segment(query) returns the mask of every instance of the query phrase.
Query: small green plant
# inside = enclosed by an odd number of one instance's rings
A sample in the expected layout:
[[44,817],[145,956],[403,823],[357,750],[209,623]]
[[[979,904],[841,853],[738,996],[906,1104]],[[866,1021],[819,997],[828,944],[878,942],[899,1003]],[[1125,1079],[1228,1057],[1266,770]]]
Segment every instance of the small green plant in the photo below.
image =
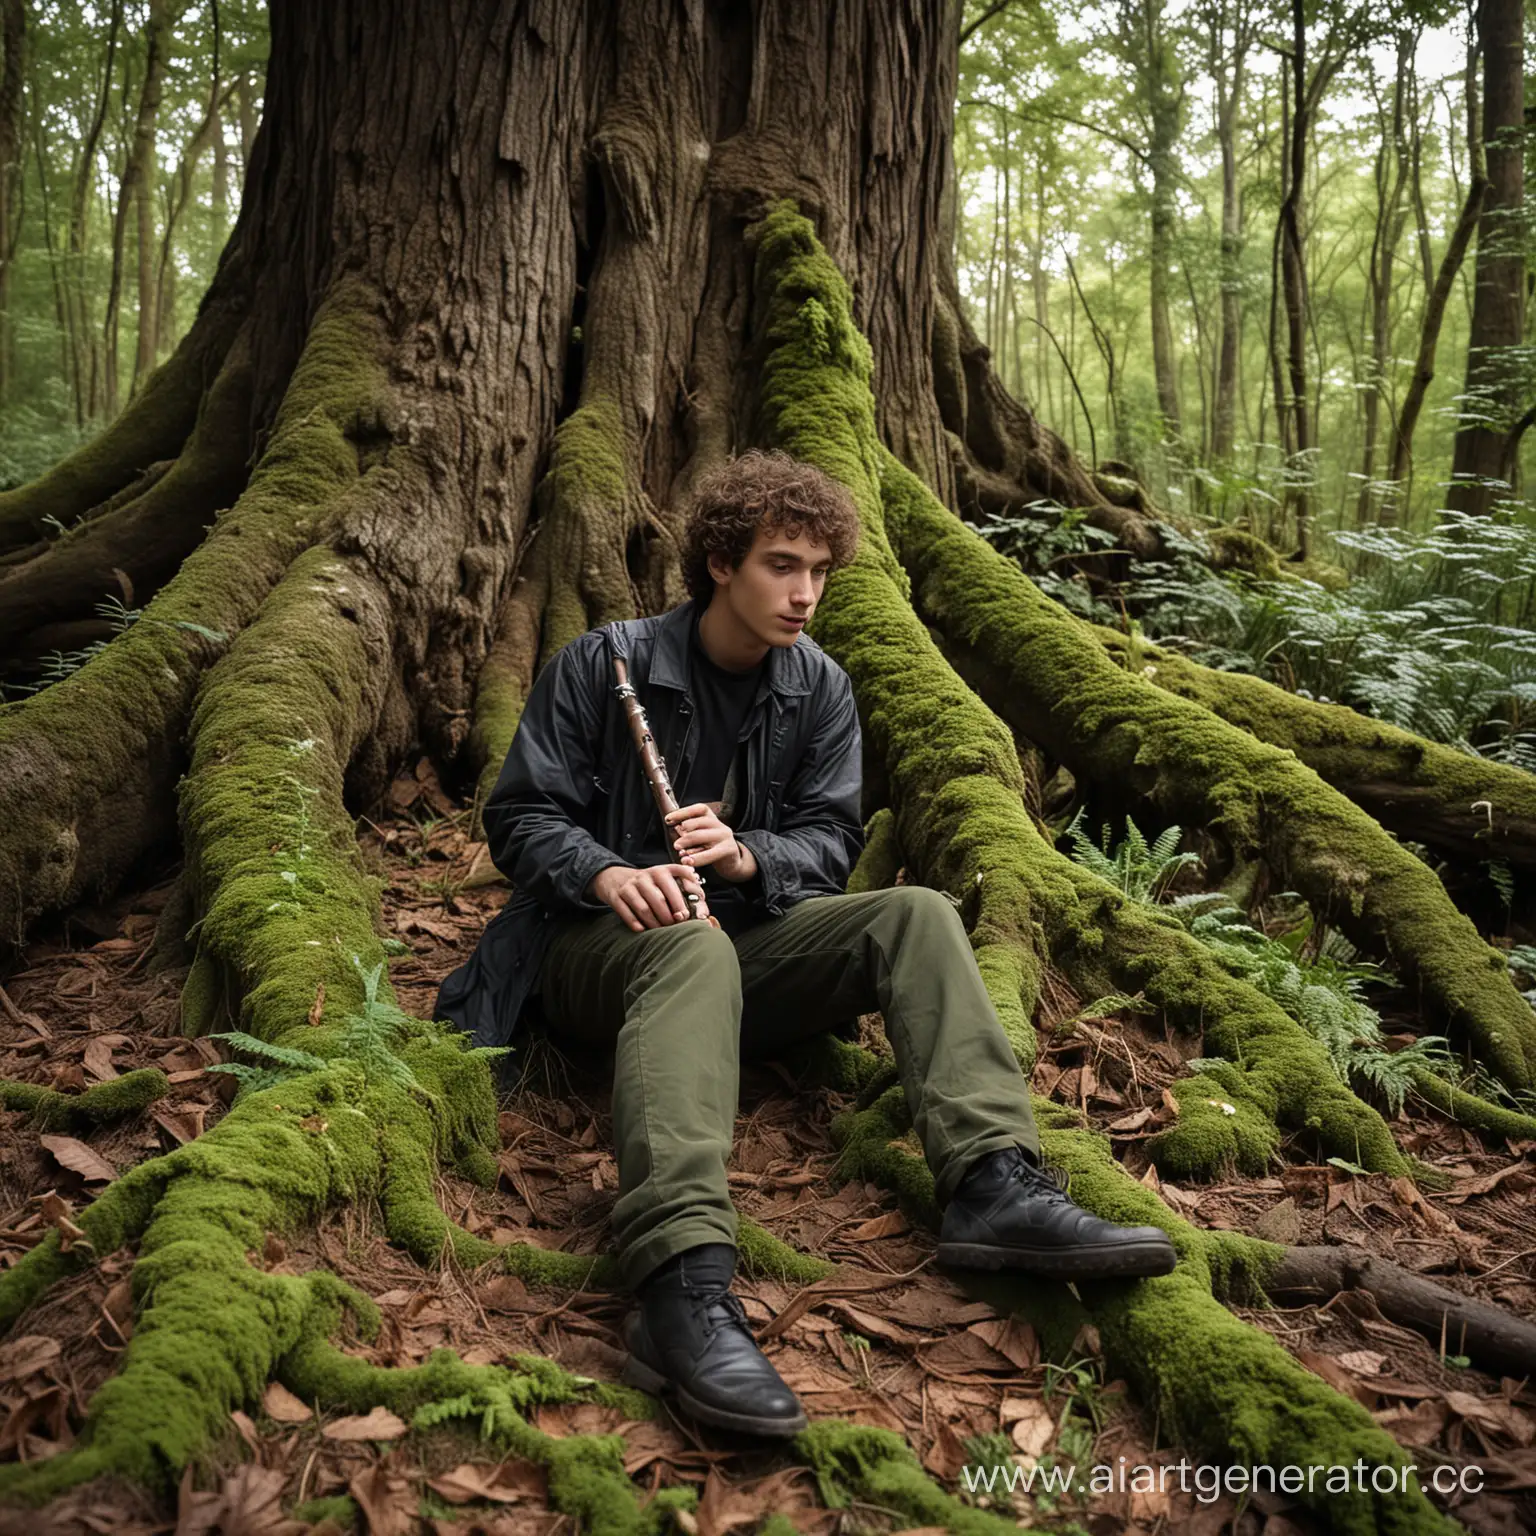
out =
[[211,1072],[224,1073],[236,1079],[240,1086],[240,1093],[257,1092],[292,1077],[327,1068],[328,1060],[312,1053],[271,1043],[242,1031],[236,1030],[214,1034],[210,1038],[225,1042],[262,1063],[257,1066],[239,1062],[217,1063],[207,1068]]
[[843,1330],[841,1337],[853,1352],[858,1363],[858,1373],[860,1384],[866,1388],[873,1387],[869,1361],[871,1344],[868,1338],[852,1330]]
[[1116,887],[1131,900],[1153,903],[1180,869],[1199,862],[1199,855],[1192,852],[1180,853],[1176,850],[1182,834],[1179,827],[1169,827],[1150,846],[1131,818],[1126,817],[1126,835],[1111,852],[1111,830],[1106,824],[1101,835],[1101,847],[1096,847],[1081,830],[1086,812],[1081,809],[1064,833],[1072,840],[1074,860]]
[[[1268,996],[1323,1044],[1341,1081],[1366,1083],[1382,1097],[1394,1117],[1400,1113],[1417,1071],[1427,1068],[1443,1075],[1450,1060],[1443,1036],[1424,1036],[1402,1049],[1388,1050],[1378,1013],[1362,997],[1365,984],[1391,980],[1381,967],[1359,961],[1352,946],[1337,932],[1316,933],[1312,914],[1290,892],[1274,899],[1277,905],[1290,901],[1300,912],[1283,933],[1273,936],[1257,928],[1224,892],[1201,892],[1177,896],[1168,908],[1226,969]],[[1150,846],[1129,817],[1125,839],[1111,851],[1106,837],[1101,850],[1079,832],[1080,814],[1070,828],[1074,860],[1116,884],[1127,896],[1150,905],[1175,869],[1196,858],[1192,854],[1170,857],[1181,830],[1171,826]]]

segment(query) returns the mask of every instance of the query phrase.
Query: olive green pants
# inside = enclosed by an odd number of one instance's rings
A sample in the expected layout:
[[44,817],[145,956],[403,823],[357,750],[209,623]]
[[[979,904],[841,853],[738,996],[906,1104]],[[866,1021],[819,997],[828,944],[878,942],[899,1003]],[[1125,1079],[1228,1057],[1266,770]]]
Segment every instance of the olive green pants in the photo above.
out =
[[615,914],[563,920],[543,964],[540,986],[552,1040],[614,1050],[613,1120],[620,1189],[611,1218],[624,1281],[632,1288],[661,1262],[698,1243],[736,1242],[737,1220],[725,1178],[737,1104],[740,1055],[765,1056],[863,1012],[881,1011],[904,1092],[943,1206],[974,1159],[1013,1144],[1038,1149],[1028,1089],[980,976],[964,927],[949,900],[933,890],[909,886],[861,894],[809,898],[733,938],[705,923],[692,921],[635,933]]

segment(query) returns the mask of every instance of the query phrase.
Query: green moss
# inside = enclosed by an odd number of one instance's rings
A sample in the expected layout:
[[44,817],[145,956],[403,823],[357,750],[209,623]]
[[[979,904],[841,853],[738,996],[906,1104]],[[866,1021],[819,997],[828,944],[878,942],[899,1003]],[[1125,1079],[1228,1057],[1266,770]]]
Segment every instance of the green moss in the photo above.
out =
[[350,1496],[341,1495],[312,1499],[294,1506],[290,1517],[314,1526],[329,1521],[347,1532],[356,1529],[361,1518],[360,1508]]
[[847,893],[854,894],[892,887],[905,861],[896,832],[896,817],[889,807],[877,811],[866,826],[864,847],[847,883]]
[[534,553],[537,577],[544,585],[540,649],[541,665],[590,626],[633,616],[632,592],[624,558],[625,538],[642,515],[643,495],[630,462],[622,409],[595,378],[584,380],[581,404],[557,427],[549,468],[536,493],[540,527]]
[[[66,905],[89,888],[114,884],[140,849],[133,834],[81,846],[76,829],[85,806],[104,787],[140,786],[153,799],[170,788],[169,782],[146,777],[145,763],[178,763],[192,706],[208,662],[248,623],[298,553],[319,539],[364,477],[356,441],[388,434],[391,395],[384,363],[387,345],[378,300],[366,286],[347,278],[337,282],[317,313],[260,461],[235,505],[220,513],[209,536],[147,604],[140,619],[90,662],[62,682],[0,709],[0,753],[13,770],[0,778],[0,812],[11,829],[5,857],[17,879],[0,879],[0,933],[19,934],[34,915]],[[402,460],[366,472],[397,498],[407,493],[407,471]]]
[[1211,551],[1211,564],[1217,569],[1239,569],[1263,580],[1276,581],[1283,579],[1283,567],[1274,549],[1264,541],[1247,531],[1231,525],[1224,525],[1203,530],[1205,539]]
[[[1173,1241],[1181,1262],[1172,1275],[1143,1281],[1080,1283],[1078,1303],[1064,1289],[1005,1275],[968,1276],[966,1285],[1003,1311],[1020,1310],[1036,1328],[1049,1357],[1065,1358],[1088,1320],[1099,1330],[1108,1369],[1126,1376],[1154,1409],[1163,1434],[1216,1461],[1255,1465],[1405,1465],[1406,1455],[1363,1409],[1305,1370],[1268,1335],[1233,1317],[1217,1298],[1256,1299],[1282,1248],[1241,1234],[1197,1229],[1179,1217],[1114,1161],[1102,1136],[1061,1125],[1066,1116],[1037,1100],[1043,1157],[1049,1166],[1066,1174],[1072,1199],[1109,1221],[1161,1226]],[[834,1124],[856,1173],[900,1192],[904,1209],[930,1227],[938,1222],[930,1174],[901,1136],[907,1117],[893,1094],[872,1110]],[[1418,1494],[1387,1498],[1368,1492],[1322,1496],[1303,1499],[1326,1528],[1342,1532],[1439,1532],[1453,1530]]]
[[[340,1351],[326,1340],[341,1321],[334,1309],[281,1361],[280,1379],[301,1397],[329,1408],[360,1414],[382,1405],[423,1429],[451,1421],[466,1421],[497,1451],[535,1461],[547,1468],[551,1505],[581,1521],[583,1530],[610,1536],[627,1536],[655,1529],[656,1506],[641,1506],[638,1491],[623,1472],[623,1439],[617,1435],[552,1437],[530,1423],[530,1413],[540,1405],[591,1400],[613,1404],[631,1418],[649,1417],[649,1405],[642,1396],[622,1387],[606,1387],[569,1374],[546,1358],[517,1356],[515,1369],[467,1365],[449,1350],[436,1350],[421,1367],[389,1370]],[[660,1507],[692,1507],[673,1498]]]
[[801,1286],[812,1284],[834,1273],[837,1265],[801,1252],[755,1223],[743,1218],[738,1224],[737,1245],[740,1269],[754,1278],[770,1278]]
[[1014,1520],[969,1506],[945,1492],[927,1476],[916,1457],[899,1435],[881,1428],[831,1419],[812,1424],[792,1441],[795,1455],[813,1470],[823,1502],[831,1509],[845,1509],[857,1502],[901,1515],[908,1526],[941,1528],[958,1536],[999,1536],[1019,1530]]
[[1172,1092],[1179,1107],[1177,1122],[1150,1138],[1146,1148],[1161,1173],[1176,1178],[1202,1178],[1219,1169],[1258,1175],[1263,1173],[1278,1150],[1279,1136],[1273,1119],[1247,1097],[1247,1080],[1241,1072],[1225,1064],[1173,1085]]
[[1414,1090],[1438,1110],[1457,1123],[1495,1136],[1513,1140],[1536,1139],[1536,1116],[1507,1108],[1459,1089],[1424,1069],[1414,1076]]
[[41,1085],[0,1080],[0,1102],[6,1109],[31,1111],[34,1125],[40,1130],[98,1125],[139,1112],[169,1093],[169,1084],[164,1072],[156,1068],[135,1069],[117,1078],[96,1084],[77,1095],[67,1095]]

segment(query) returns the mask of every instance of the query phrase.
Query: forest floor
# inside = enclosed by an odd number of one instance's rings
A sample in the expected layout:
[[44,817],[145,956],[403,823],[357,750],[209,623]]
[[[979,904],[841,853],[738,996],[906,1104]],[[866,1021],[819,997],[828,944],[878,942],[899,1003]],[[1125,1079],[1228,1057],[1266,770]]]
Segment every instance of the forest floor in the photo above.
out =
[[[935,1267],[933,1237],[908,1227],[891,1194],[862,1181],[836,1186],[831,1117],[845,1102],[769,1063],[745,1067],[730,1178],[738,1208],[790,1244],[840,1264],[836,1276],[804,1291],[741,1278],[737,1289],[768,1353],[813,1417],[841,1416],[899,1431],[933,1474],[958,1491],[970,1436],[1046,1465],[1174,1466],[1187,1454],[1097,1368],[1091,1335],[1067,1362],[1045,1363],[1033,1331]],[[0,1266],[7,1266],[126,1167],[200,1135],[222,1115],[234,1083],[208,1070],[216,1048],[179,1032],[180,971],[147,974],[148,946],[174,870],[163,882],[44,927],[0,985],[0,1075],[77,1089],[141,1065],[166,1069],[173,1093],[143,1115],[81,1137],[38,1136],[21,1112],[0,1112]],[[350,1493],[369,1532],[564,1533],[575,1523],[548,1510],[540,1471],[526,1462],[491,1464],[456,1430],[412,1435],[388,1412],[325,1422],[277,1386],[183,1479],[177,1500],[154,1504],[127,1485],[89,1484],[39,1516],[0,1512],[0,1531],[288,1533],[311,1529],[287,1513],[304,1500]],[[1536,1309],[1536,1142],[1492,1148],[1413,1104],[1396,1127],[1403,1146],[1451,1175],[1444,1193],[1307,1162],[1295,1151],[1267,1177],[1160,1191],[1195,1225],[1255,1231],[1283,1242],[1352,1242],[1531,1318]],[[1324,1306],[1243,1312],[1316,1372],[1361,1401],[1423,1465],[1480,1466],[1486,1491],[1456,1504],[1457,1517],[1485,1536],[1536,1530],[1536,1386],[1461,1367],[1454,1337],[1439,1347],[1385,1320],[1366,1297],[1349,1293]],[[619,1377],[624,1299],[604,1292],[540,1295],[506,1274],[426,1272],[386,1242],[375,1212],[352,1207],[291,1244],[273,1237],[254,1263],[297,1272],[322,1263],[377,1299],[386,1322],[373,1346],[351,1346],[380,1364],[413,1364],[444,1343],[483,1363],[535,1352],[602,1381]],[[605,1248],[617,1180],[601,1064],[568,1061],[541,1039],[526,1043],[523,1085],[502,1104],[501,1186],[490,1192],[447,1177],[438,1192],[448,1213],[488,1238],[596,1254]],[[384,923],[412,949],[389,966],[401,1006],[428,1015],[441,977],[466,957],[507,892],[425,762],[396,780],[386,819],[365,825],[364,858],[388,879]],[[718,1536],[781,1510],[805,1533],[898,1530],[902,1522],[876,1508],[824,1509],[811,1473],[787,1455],[671,1419],[627,1423],[616,1409],[585,1405],[540,1409],[537,1423],[550,1433],[623,1432],[630,1474],[648,1488],[691,1481],[702,1496],[688,1531]],[[0,1459],[45,1457],[69,1445],[132,1332],[126,1249],[52,1291],[0,1345]],[[1043,1019],[1035,1089],[1086,1111],[1133,1173],[1156,1185],[1142,1145],[1172,1111],[1166,1089],[1193,1046],[1148,1033],[1140,1021],[1083,1018],[1079,1000],[1053,981]],[[992,1497],[991,1507],[1050,1530],[1286,1536],[1313,1526],[1284,1496],[1205,1498],[1170,1475],[1168,1491]],[[878,1046],[879,1018],[869,1015],[860,1030]]]

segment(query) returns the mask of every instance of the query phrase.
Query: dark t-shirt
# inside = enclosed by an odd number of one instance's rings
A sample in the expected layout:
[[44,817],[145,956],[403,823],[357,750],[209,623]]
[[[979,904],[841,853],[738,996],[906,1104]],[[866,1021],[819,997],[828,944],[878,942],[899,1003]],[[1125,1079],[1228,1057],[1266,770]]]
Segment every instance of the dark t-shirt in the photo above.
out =
[[[729,825],[735,826],[745,795],[745,765],[740,739],[749,719],[762,675],[763,662],[742,673],[719,668],[706,654],[698,637],[698,619],[695,615],[690,644],[690,694],[694,707],[685,782],[673,784],[680,805],[709,802]],[[750,922],[749,892],[759,885],[759,876],[743,884],[734,884],[708,868],[702,871],[710,910],[726,931],[736,933]],[[657,815],[653,833],[632,858],[637,867],[675,862]],[[732,764],[738,767],[732,805],[722,805]],[[668,762],[669,775],[676,765]]]

